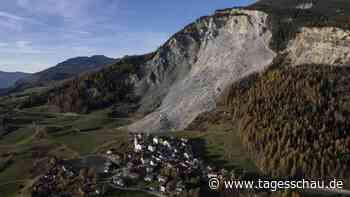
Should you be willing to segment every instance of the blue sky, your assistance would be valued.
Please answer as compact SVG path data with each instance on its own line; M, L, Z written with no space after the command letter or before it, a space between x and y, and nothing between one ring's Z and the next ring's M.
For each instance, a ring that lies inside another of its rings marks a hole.
M254 0L152 0L1 0L0 7L0 71L13 71L36 72L52 66L68 58L79 56L88 56L98 54L113 57L119 57L129 54L140 54L153 51L163 43L170 36L181 29L186 25L201 16L211 14L217 9L250 4Z

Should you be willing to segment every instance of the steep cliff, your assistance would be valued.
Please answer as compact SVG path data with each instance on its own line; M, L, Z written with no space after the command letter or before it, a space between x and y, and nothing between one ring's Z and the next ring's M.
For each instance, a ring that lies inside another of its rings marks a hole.
M157 93L161 90L167 93L159 108L141 120L128 127L131 131L155 132L184 129L198 114L214 109L216 105L216 100L221 94L222 90L235 81L254 72L260 71L270 64L275 56L275 54L269 47L270 40L272 35L269 29L267 15L258 11L250 11L234 9L232 10L218 11L212 16L202 18L195 23L187 27L168 41L153 60L152 66L160 67L157 62L167 62L168 65L173 67L170 77L166 72L164 77L157 73L156 76L155 90L149 91L144 99L148 100L148 97L156 97L161 95ZM184 57L179 60L168 58L175 54L177 58ZM181 51L189 53L190 57L182 56ZM163 80L175 79L172 82Z

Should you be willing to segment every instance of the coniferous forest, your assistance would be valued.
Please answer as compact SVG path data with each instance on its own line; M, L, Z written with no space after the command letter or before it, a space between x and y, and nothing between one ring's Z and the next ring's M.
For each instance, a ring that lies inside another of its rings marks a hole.
M251 158L254 159L259 168L273 176L298 177L332 179L336 178L346 180L348 185L350 178L350 139L349 135L350 129L350 87L349 83L350 77L350 68L342 67L333 67L321 65L305 65L292 68L276 69L269 70L262 74L233 85L228 94L226 102L234 114L234 120L238 121L240 129L241 139Z

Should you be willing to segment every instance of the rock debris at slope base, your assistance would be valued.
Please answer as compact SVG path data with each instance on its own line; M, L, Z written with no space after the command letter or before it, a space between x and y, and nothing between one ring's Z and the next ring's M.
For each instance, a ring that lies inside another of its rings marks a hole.
M269 31L267 14L259 11L253 11L232 9L221 13L217 12L216 15L197 21L195 31L204 36L200 37L200 41L187 45L186 48L178 48L179 44L184 40L176 40L176 36L169 43L171 52L185 50L192 55L187 63L193 62L193 65L189 64L186 68L187 72L180 72L175 78L159 108L142 119L129 126L128 129L133 132L158 132L183 129L195 119L201 113L212 110L216 107L216 101L226 87L238 80L252 73L260 71L270 65L276 55L269 47L270 40L272 36L271 32ZM162 61L172 61L168 57ZM168 65L176 64L176 62L172 62Z

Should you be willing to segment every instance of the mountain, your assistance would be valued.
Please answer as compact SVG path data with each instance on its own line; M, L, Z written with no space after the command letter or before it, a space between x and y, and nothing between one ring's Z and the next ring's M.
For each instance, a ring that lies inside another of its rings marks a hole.
M131 105L135 113L148 116L129 127L134 131L143 131L146 127L148 132L158 132L163 126L159 124L161 114L168 119L170 128L176 130L185 128L198 114L215 108L215 99L219 97L223 89L236 80L253 72L262 70L271 63L276 54L268 45L271 38L271 33L265 30L268 28L267 14L262 12L239 9L232 9L225 11L218 11L214 15L201 18L174 35L156 52L142 56L130 56L112 66L107 67L98 72L81 76L77 79L71 80L50 93L49 104L64 111L84 112L113 105Z
M27 73L17 72L4 72L0 71L0 89L8 88L9 87L15 84L15 82L19 80L27 77L31 75Z
M233 8L216 11L213 15L202 17L174 35L154 53L143 56L129 57L97 73L81 76L78 80L73 80L58 88L56 93L52 93L48 103L64 111L73 111L80 112L113 105L123 105L131 101L135 113L146 115L143 119L131 125L129 129L133 131L158 132L162 129L160 117L167 117L169 129L178 130L185 129L200 113L212 110L216 107L216 101L229 85L253 73L262 71L270 67L274 60L283 59L282 63L290 65L311 64L346 65L349 61L350 56L348 31L349 27L347 11L348 7L340 6L338 11L328 15L322 15L316 7L322 8L330 4L326 1L316 1L310 9L299 8L304 1L295 1L285 0L285 8L274 1L261 1L246 8ZM120 94L119 88L122 88L124 93ZM336 1L342 3L348 5L345 1ZM330 7L331 12L336 8Z
M310 1L284 0L278 1L263 0L244 8L231 8L217 11L212 15L202 17L175 34L155 52L143 55L126 57L113 64L96 71L82 74L28 100L25 106L48 105L51 111L66 112L91 113L99 109L111 108L115 116L129 116L137 120L124 128L131 132L154 133L185 130L189 125L197 120L207 121L202 115L216 110L220 105L234 114L225 120L236 124L239 130L241 141L247 153L261 171L273 177L305 177L315 179L332 179L336 177L345 181L346 185L350 185L350 133L349 107L350 99L348 82L350 59L350 3L346 0L327 0Z
M72 77L80 73L97 69L113 63L117 60L101 55L96 55L89 57L80 57L72 58L60 63L55 66L40 72L34 74L28 77L17 82L14 89L18 91L29 87L44 86L53 81L58 81Z

